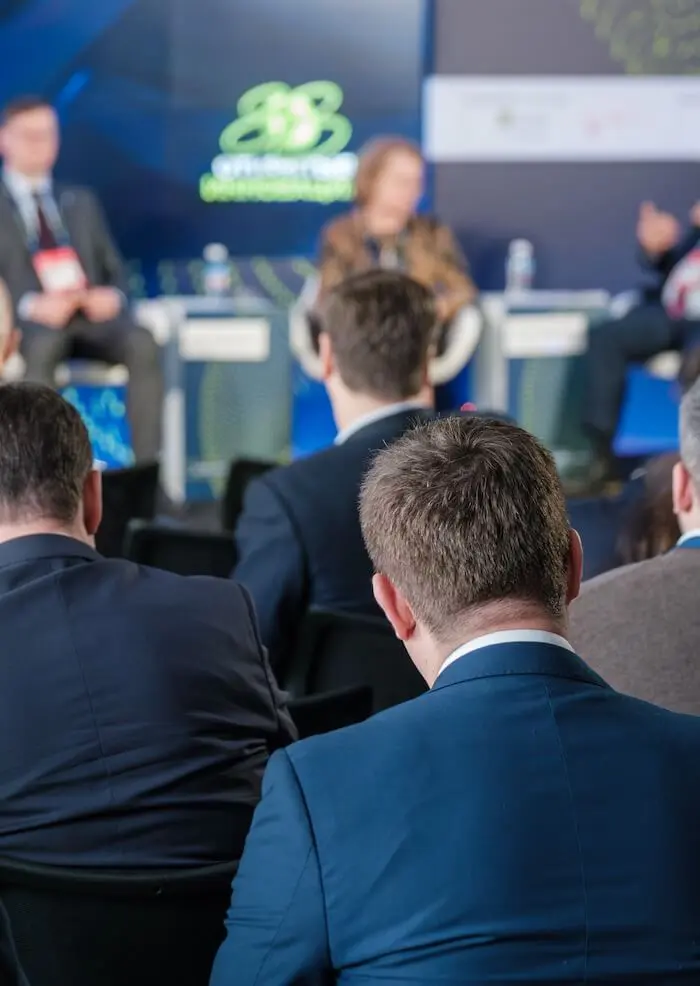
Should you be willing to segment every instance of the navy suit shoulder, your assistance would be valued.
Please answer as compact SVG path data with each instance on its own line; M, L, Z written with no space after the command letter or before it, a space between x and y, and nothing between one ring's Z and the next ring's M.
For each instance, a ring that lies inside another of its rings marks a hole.
M295 731L261 645L250 598L243 588L224 579L186 578L119 559L105 559L86 546L61 536L21 538L0 546L0 618L3 628L3 650L0 661L0 853L55 865L191 866L237 858L241 851L269 754L295 738Z
M431 411L404 410L366 426L348 437L346 441L264 474L249 485L235 534L239 560L233 575L251 591L260 624L262 637L276 669L282 668L291 654L304 612L310 607L379 616L371 588L372 567L363 542L359 523L358 500L361 483L375 453L402 435L414 422L431 417Z
M229 934L215 965L213 985L238 984L320 984L349 970L365 982L425 983L504 982L528 972L528 983L643 981L694 984L700 975L696 930L700 916L700 849L696 821L700 800L700 720L671 713L617 693L565 648L536 644L487 646L460 659L444 671L430 693L346 730L304 741L273 757L237 879L228 920Z

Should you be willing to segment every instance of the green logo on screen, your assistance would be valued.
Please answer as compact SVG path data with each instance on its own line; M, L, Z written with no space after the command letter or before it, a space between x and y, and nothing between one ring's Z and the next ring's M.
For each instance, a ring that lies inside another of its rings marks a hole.
M357 157L346 150L352 136L352 127L348 118L339 112L343 102L343 93L338 85L329 81L315 81L293 88L283 82L271 82L257 86L243 94L237 103L237 118L223 130L219 142L221 153L213 160L211 170L200 180L200 194L204 201L292 202L303 201L326 203L352 200Z

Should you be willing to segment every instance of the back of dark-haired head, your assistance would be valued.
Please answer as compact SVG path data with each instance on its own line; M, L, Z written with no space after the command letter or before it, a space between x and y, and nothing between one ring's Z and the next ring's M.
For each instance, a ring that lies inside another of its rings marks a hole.
M348 278L329 293L322 316L322 330L329 335L338 372L345 385L352 391L388 401L398 401L416 396L424 384L428 355L437 319L433 294L421 284L398 271L374 270Z
M617 552L620 563L625 565L646 560L663 554L674 546L681 534L677 518L674 511L672 486L674 467L681 457L676 453L668 453L656 457L648 462L645 468L641 493L631 504L624 520L618 541Z
M31 112L38 109L53 109L52 104L44 98L38 95L25 95L16 98L6 103L2 111L2 125L6 124L11 120L25 113Z
M377 456L361 492L361 521L364 538L376 571L387 577L407 599L415 615L438 639L450 637L461 618L467 620L478 605L509 600L538 605L558 620L565 614L570 536L564 496L552 456L533 436L514 425L492 419L462 416L437 420L415 429Z
M92 467L92 450L87 430L77 411L56 392L42 385L27 383L8 383L0 387L0 524L24 523L45 518L67 525L75 519L81 502L84 483Z

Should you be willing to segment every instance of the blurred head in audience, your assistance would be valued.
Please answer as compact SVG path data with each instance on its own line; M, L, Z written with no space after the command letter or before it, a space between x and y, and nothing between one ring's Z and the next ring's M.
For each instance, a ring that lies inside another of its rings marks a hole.
M682 394L686 394L700 377L700 346L696 345L683 353L681 363L678 380Z
M364 484L361 496L361 523L368 551L375 567L374 588L376 598L426 681L432 685L445 659L460 645L495 630L538 629L565 635L568 627L567 605L579 594L583 553L578 535L570 530L564 496L552 456L533 436L511 424L473 416L438 419L414 430L377 456Z
M401 232L415 212L423 193L424 164L420 149L410 141L400 137L381 137L369 143L360 154L356 182L355 202L364 215L369 231L376 235L395 235Z
M59 149L59 127L56 112L50 104L40 97L26 96L17 99L6 105L2 117L2 129L0 133L0 145L5 167L28 178L42 178L50 174L55 164Z
M430 291L404 274L395 271L373 270L347 279L329 293L322 316L322 329L319 339L319 353L325 381L337 426L342 429L376 409L410 400L419 400L428 380L428 356L436 319L434 296Z
M19 340L19 333L15 328L13 307L9 293L4 283L0 278L0 377L6 360L16 351Z
M93 467L92 450L86 427L77 411L55 391L42 385L27 383L8 383L0 387L0 542L31 534L50 533L72 536L92 545L101 519L101 476Z
M681 402L679 428L681 461L673 468L673 506L681 532L700 530L700 380L697 380L685 394Z
M632 504L625 520L618 544L619 561L624 565L646 560L664 553L673 547L681 534L678 520L674 512L673 495L673 471L680 458L677 453L669 453L652 459L647 463L641 480L643 487L639 496Z

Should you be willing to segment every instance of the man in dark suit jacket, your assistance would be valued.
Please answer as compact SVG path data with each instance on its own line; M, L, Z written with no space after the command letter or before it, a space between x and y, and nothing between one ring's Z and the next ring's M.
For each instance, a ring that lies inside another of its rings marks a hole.
M682 534L677 546L667 554L618 569L584 584L581 595L572 608L572 640L588 656L593 667L615 687L635 696L676 711L700 715L700 667L697 656L700 646L700 609L697 603L700 574L700 405L700 382L696 382L682 400L680 418L681 460L673 469L673 506Z
M272 665L280 671L293 648L300 621L309 606L379 616L371 591L372 567L361 537L357 507L361 480L374 454L404 433L415 422L432 417L431 396L425 389L429 347L436 318L433 295L401 272L374 271L348 279L330 294L319 344L327 388L339 432L334 447L269 473L249 486L236 532L239 561L233 576L250 590L254 600L264 642L270 649Z
M128 409L136 460L155 460L160 448L160 430L163 390L159 349L150 332L133 322L128 311L126 278L123 264L98 202L90 190L54 185L51 174L59 148L58 120L52 107L39 98L23 98L5 107L2 131L3 174L0 183L0 274L10 290L22 335L22 347L27 379L53 386L57 364L72 356L125 364L129 373Z
M185 578L96 554L93 537L101 516L100 475L93 468L88 434L76 411L50 388L22 382L0 386L0 814L0 855L30 862L68 866L136 868L185 867L237 859L241 853L269 753L294 740L295 731L266 660L247 593L229 580Z
M700 720L667 712L615 692L576 655L567 641L567 606L579 592L581 544L568 525L564 498L552 456L531 436L506 422L455 417L428 423L379 454L364 486L360 508L363 531L375 566L374 593L432 691L356 726L296 744L272 758L234 887L226 937L214 966L210 986L320 986L334 982L410 984L604 984L621 983L696 984L700 979L697 931L700 920Z
M677 298L670 298L664 294L680 270L680 266L700 245L700 202L691 211L691 227L686 236L682 236L680 224L672 215L660 211L651 203L644 203L641 209L637 232L643 265L655 272L657 284L645 294L644 301L622 317L607 321L596 327L590 333L586 358L587 389L583 423L591 438L598 456L598 475L605 479L612 471L612 445L618 423L628 365L634 362L643 362L666 350L686 350L700 344L700 317L683 310L683 289L672 292Z

